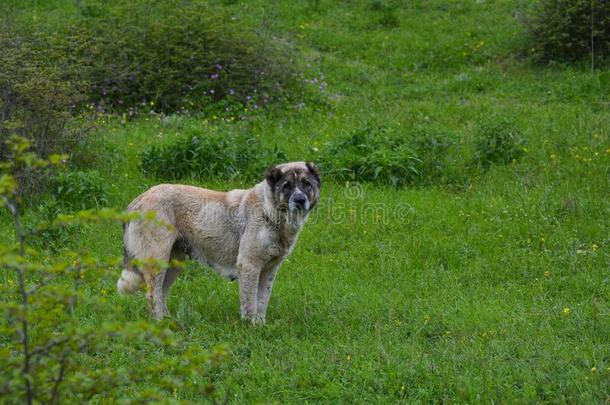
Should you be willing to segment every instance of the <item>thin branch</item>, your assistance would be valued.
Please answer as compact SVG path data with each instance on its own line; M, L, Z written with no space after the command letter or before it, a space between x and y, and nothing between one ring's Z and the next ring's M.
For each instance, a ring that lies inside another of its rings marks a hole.
M43 346L33 349L30 353L31 357L38 356L43 356L49 353L52 348L59 345L63 344L69 341L71 337L65 337L61 339L52 340L48 342Z
M16 273L18 282L18 287L21 298L21 303L23 307L23 316L21 320L21 329L20 333L22 346L23 350L24 360L22 371L26 390L26 396L27 404L32 405L34 398L34 393L30 379L31 375L30 363L31 359L31 355L29 345L29 323L28 318L29 310L28 293L26 289L26 284L24 272L20 268L16 267L14 269ZM21 221L19 206L15 198L10 199L3 195L2 198L12 215L14 220L16 238L19 244L19 255L25 257L25 242L26 238Z
M57 377L53 386L52 393L50 400L51 404L55 403L59 398L58 394L59 394L58 388L61 382L63 381L66 368L67 368L67 361L68 357L67 353L64 353L61 359L60 364L60 369Z

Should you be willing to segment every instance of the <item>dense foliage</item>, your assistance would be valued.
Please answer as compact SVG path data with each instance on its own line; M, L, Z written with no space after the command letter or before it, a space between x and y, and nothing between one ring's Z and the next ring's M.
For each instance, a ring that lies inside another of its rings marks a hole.
M112 3L101 1L90 1L81 6L79 17L66 30L64 41L58 44L79 68L79 73L89 84L88 99L100 107L126 111L151 110L167 112L203 110L222 100L227 109L235 104L259 106L288 97L297 84L295 62L288 46L261 33L246 29L225 12L207 6L204 2L160 1L139 1Z
M524 138L520 130L515 126L514 121L502 116L497 115L486 119L480 123L477 134L476 145L475 158L477 162L484 167L488 167L493 163L506 164L515 161L524 155L526 150L524 147Z
M610 3L606 0L539 0L534 6L528 19L529 41L529 51L538 61L575 61L581 59L596 59L600 60L608 58L610 50Z
M162 144L154 145L144 150L141 155L141 169L146 175L157 179L172 180L183 178L200 179L230 179L239 176L241 181L256 180L262 178L265 168L285 159L283 153L277 149L270 149L262 145L259 139L246 133L235 133L213 132L209 133L191 133Z
M442 182L450 180L451 172L449 155L450 149L454 143L452 135L446 131L424 125L408 128L390 128L368 123L325 144L320 151L321 164L327 176L340 180L351 180L389 184L396 186Z
M33 150L43 157L53 153L75 151L83 148L87 145L89 132L83 122L76 123L72 115L77 104L83 101L84 83L76 78L68 79L69 73L63 63L49 64L51 53L45 43L45 39L31 34L19 34L7 20L0 19L0 106L0 160L7 159L9 151L4 143L13 133L31 136ZM26 172L15 174L26 192L37 191L44 180L39 176L33 175L25 167Z

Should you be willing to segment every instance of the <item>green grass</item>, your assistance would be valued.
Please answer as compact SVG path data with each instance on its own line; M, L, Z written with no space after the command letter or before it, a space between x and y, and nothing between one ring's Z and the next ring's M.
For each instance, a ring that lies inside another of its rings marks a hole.
M339 184L325 178L321 203L278 276L265 328L254 328L239 321L238 286L194 264L174 286L169 303L181 337L206 347L225 342L232 353L227 361L210 369L209 380L233 402L325 402L329 403L464 402L605 402L610 391L610 206L608 197L610 152L610 71L573 67L534 67L512 55L522 31L514 15L519 1L420 1L396 7L399 28L380 27L370 2L221 2L215 2L252 27L264 20L271 31L294 42L301 51L307 79L324 74L328 108L281 106L264 113L253 113L240 123L212 117L172 117L166 125L157 118L140 118L122 125L117 118L100 121L100 158L94 165L107 179L112 207L124 208L132 198L155 183L138 171L138 150L180 133L185 128L221 127L252 133L268 145L285 149L289 159L316 159L315 148L369 120L397 127L433 123L458 133L459 159L467 159L478 123L492 112L514 117L526 138L527 155L518 163L472 172L463 186L443 185L410 189L370 185ZM107 291L108 313L79 308L83 323L147 319L144 295L119 297L114 288L114 277L90 288L92 295ZM69 243L104 257L121 255L121 231L117 225L87 225ZM168 354L151 348L136 352L120 347L99 355L98 361L106 366L150 364ZM57 9L73 3L55 0L55 8L31 1L30 13L58 17ZM236 181L227 184L212 180L195 184L222 189L247 186ZM7 220L3 217L2 238L11 238ZM193 393L179 391L176 398L197 400ZM377 217L371 213L374 207L382 207Z

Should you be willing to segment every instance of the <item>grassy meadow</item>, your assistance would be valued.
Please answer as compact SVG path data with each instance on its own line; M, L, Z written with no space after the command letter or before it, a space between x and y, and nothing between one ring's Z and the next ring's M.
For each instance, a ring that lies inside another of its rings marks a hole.
M373 182L342 181L323 174L322 200L303 230L294 251L279 271L265 327L254 327L239 320L238 285L193 262L172 288L169 303L173 326L182 339L208 347L226 343L230 355L221 363L211 366L204 382L215 384L218 399L236 403L409 403L413 402L522 403L608 403L610 396L610 70L582 65L535 66L516 52L523 40L519 0L422 1L384 3L373 1L257 1L210 1L244 24L286 41L297 51L304 80L317 97L233 114L141 114L132 119L116 113L97 117L91 167L101 172L109 192L108 206L120 209L159 180L143 176L139 166L141 150L185 133L247 133L269 147L283 149L287 160L319 160L327 143L371 123L400 131L430 124L449 133L453 145L447 161L448 180L399 187ZM119 297L115 287L122 252L121 227L115 224L89 224L53 243L60 249L63 245L117 261L116 271L101 282L86 286L88 293L101 297L105 311L77 306L75 314L83 325L149 319L144 293ZM486 170L471 163L480 123L496 115L509 117L524 135L523 156L506 164L493 164ZM142 367L172 354L152 345L138 350L125 346L112 347L86 362L97 367ZM27 1L19 19L43 19L58 26L73 17L73 1L56 0L47 2ZM183 178L180 182L224 190L253 184L238 180ZM97 403L111 403L140 389L136 384L93 398ZM1 214L0 238L13 241L9 217ZM200 401L196 392L176 391L167 400ZM1 274L0 284L11 281Z

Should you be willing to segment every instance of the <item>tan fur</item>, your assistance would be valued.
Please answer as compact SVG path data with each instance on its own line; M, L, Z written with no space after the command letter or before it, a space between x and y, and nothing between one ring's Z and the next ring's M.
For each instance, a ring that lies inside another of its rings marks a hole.
M138 289L142 284L146 285L148 302L153 316L159 319L167 314L166 300L169 289L180 270L172 267L155 271L153 266L136 268L130 263L132 259L156 259L168 262L172 259L181 259L185 257L184 247L188 247L191 257L211 266L222 276L239 280L241 317L256 324L265 322L266 310L277 270L296 242L299 232L311 209L284 210L286 195L273 182L294 179L295 194L307 195L308 203L313 207L319 198L319 174L314 165L303 162L294 162L273 167L274 175L268 174L267 178L250 189L221 192L185 185L162 184L153 187L135 199L128 207L128 211L155 211L159 220L173 225L173 230L147 222L133 221L126 225L124 236L124 244L126 255L126 267L117 284L120 293L129 293ZM314 184L307 192L303 193L297 186L305 176ZM311 169L315 168L316 176L312 175Z

